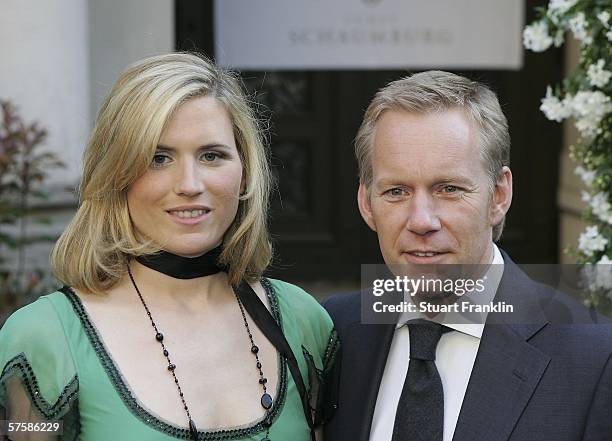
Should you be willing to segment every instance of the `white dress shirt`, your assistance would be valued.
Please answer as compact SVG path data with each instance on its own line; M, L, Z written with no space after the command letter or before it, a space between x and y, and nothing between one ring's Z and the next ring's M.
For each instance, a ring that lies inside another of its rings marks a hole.
M452 441L453 435L479 346L484 327L484 320L478 320L478 323L449 324L444 320L444 325L456 331L443 334L436 348L436 365L440 375L444 393L444 422L443 441ZM410 349L409 331L407 326L404 326L405 320L400 320L394 334L378 394L370 434L370 441L391 441L397 408L408 368ZM503 269L503 259L497 246L493 245L494 251L493 266L496 270L487 273L488 278L486 299L492 300L497 290Z

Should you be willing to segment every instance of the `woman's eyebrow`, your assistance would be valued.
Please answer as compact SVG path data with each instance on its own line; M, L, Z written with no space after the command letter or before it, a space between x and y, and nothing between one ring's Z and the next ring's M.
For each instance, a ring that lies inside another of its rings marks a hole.
M198 150L214 148L232 149L231 148L231 147L225 144L221 143L211 142L213 143L208 143L200 146L199 145ZM157 150L172 152L175 152L177 149L173 147L161 144L157 144Z

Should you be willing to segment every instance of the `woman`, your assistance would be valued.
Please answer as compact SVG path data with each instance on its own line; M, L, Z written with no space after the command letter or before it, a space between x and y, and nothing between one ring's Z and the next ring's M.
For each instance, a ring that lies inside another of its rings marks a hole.
M312 435L309 402L316 402L317 380L327 368L337 345L329 316L310 296L291 284L260 277L272 257L265 224L270 172L256 120L234 76L193 54L177 53L148 58L131 66L121 75L102 107L85 154L79 209L53 250L51 262L55 275L67 286L14 313L0 332L0 419L15 422L63 421L63 435L32 430L11 432L10 439L152 440L187 439L216 440L308 440Z

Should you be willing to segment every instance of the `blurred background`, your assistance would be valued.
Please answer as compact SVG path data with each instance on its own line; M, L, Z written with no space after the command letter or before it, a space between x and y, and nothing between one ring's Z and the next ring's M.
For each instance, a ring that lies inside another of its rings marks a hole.
M0 0L0 97L4 108L0 143L0 325L11 310L56 287L47 265L50 248L76 210L81 156L100 105L118 75L129 64L145 56L177 50L199 51L238 71L264 118L268 118L272 165L279 184L272 201L271 229L275 247L275 261L267 274L300 284L320 299L332 292L359 289L361 263L381 263L377 240L360 217L356 204L357 168L353 153L353 140L367 104L380 87L409 73L434 68L452 71L487 83L497 92L509 122L512 141L511 167L515 178L515 193L501 245L519 263L568 263L570 258L562 250L575 243L584 226L579 216L585 204L580 199L581 184L570 163L568 151L576 136L571 125L549 122L538 109L547 85L556 83L578 62L577 44L536 54L522 49L522 27L533 20L536 8L547 1L499 0L312 0L30 0Z

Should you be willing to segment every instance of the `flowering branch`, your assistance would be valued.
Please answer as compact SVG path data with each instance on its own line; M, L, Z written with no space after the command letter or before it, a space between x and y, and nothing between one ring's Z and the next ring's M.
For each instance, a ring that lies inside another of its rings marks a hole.
M554 90L549 86L540 108L548 119L559 122L572 116L580 135L579 143L573 148L572 157L580 164L575 171L592 191L582 196L591 206L586 218L597 225L585 232L581 238L579 247L582 263L593 262L594 257L602 257L611 251L612 206L610 202L610 190L612 186L612 137L611 133L612 95L612 61L612 31L610 23L610 0L551 0L547 9L540 9L538 20L525 28L523 36L525 47L537 52L546 50L553 45L558 47L563 44L566 30L570 30L581 43L581 55L577 71Z
M523 34L524 47L535 52L545 51L552 46L558 47L563 44L568 30L580 43L580 55L578 68L573 74L554 87L548 87L540 108L549 120L560 122L572 117L579 134L579 140L571 149L571 158L577 163L576 172L590 190L582 195L583 200L589 204L584 216L589 225L579 238L577 257L580 264L594 264L608 274L612 266L612 170L612 27L611 19L612 0L550 0L547 8L539 8L536 21L525 27ZM608 277L596 277L591 285L592 289L602 289L612 293L612 280Z

